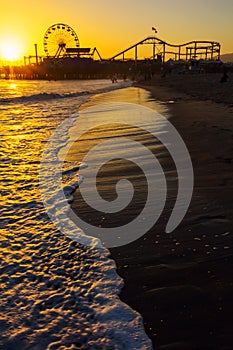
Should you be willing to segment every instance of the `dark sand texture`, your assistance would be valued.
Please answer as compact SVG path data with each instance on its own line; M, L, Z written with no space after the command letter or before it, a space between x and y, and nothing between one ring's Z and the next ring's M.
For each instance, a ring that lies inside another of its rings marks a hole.
M166 207L157 223L147 234L137 241L122 247L111 249L112 256L117 263L119 274L124 278L125 284L121 296L122 300L142 314L147 332L153 342L155 349L180 350L223 350L232 349L233 343L232 327L233 323L233 315L232 240L232 196L233 192L232 173L233 158L232 154L233 118L233 107L204 100L204 92L201 100L183 93L181 88L177 91L169 80L165 81L160 78L155 78L151 85L144 87L150 90L155 99L167 103L171 121L183 138L191 155L194 169L195 183L192 201L186 217L176 230L169 234L165 234L165 227L171 212L177 191L176 171L170 157L162 148L153 147L166 173L169 189ZM115 100L139 103L154 107L149 94L139 88L132 88L96 97L92 103ZM145 198L141 174L136 174L134 180L137 188L142 188L137 199L124 215L131 217L141 206ZM88 218L92 224L100 224L99 218L89 212L85 205L78 205L80 198L77 190L72 207L84 218ZM111 168L106 168L101 175L105 184L107 179L113 180ZM122 164L124 177L131 176L134 169L127 164ZM82 161L78 157L79 148L78 143L68 157ZM105 191L104 198L111 199L113 195L111 191ZM185 82L183 90L187 90L188 82ZM161 112L166 114L166 109L161 108ZM155 140L147 140L148 145ZM117 180L117 172L114 179ZM168 85L173 86L172 90Z

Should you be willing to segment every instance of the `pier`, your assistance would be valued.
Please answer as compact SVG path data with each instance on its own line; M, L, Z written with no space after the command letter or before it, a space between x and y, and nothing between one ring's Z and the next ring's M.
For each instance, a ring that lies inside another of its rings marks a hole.
M24 66L4 66L0 68L0 77L7 79L45 79L49 80L72 79L93 79L108 78L112 75L117 73L119 77L128 77L133 78L139 74L145 74L149 76L159 72L167 65L184 66L186 71L188 66L197 64L206 71L218 71L221 64L220 58L221 44L215 41L192 41L182 44L170 44L156 36L149 36L142 40L132 45L109 58L103 58L97 48L82 47L79 39L76 33L70 26L63 23L58 23L49 27L45 33L43 41L44 51L44 55L38 54L37 44L35 44L35 54L30 56L24 57ZM141 47L149 46L149 53L146 57L141 55Z

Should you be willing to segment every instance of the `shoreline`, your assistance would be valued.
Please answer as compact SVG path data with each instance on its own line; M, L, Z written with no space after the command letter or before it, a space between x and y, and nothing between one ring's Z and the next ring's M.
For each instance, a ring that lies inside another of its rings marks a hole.
M1 300L0 305L1 313L0 322L1 326L0 349L48 349L61 348L112 349L111 343L117 348L151 349L151 342L145 333L141 317L120 301L118 296L122 285L122 279L117 275L114 261L109 259L109 252L103 252L78 243L67 237L63 231L56 224L66 228L71 235L72 227L67 224L67 211L63 204L69 208L67 202L59 199L60 183L56 186L57 163L59 163L58 152L68 141L68 133L77 117L77 106L89 98L89 96L60 100L54 97L48 102L43 98L35 103L23 104L13 103L6 106L2 104L1 185L1 248ZM74 178L77 184L77 164L64 162L64 191L68 194ZM25 84L20 86L14 85L14 96L21 93L25 96L32 92L44 96L44 85L36 89L34 84ZM64 94L78 88L70 83L60 89L56 83L45 88L46 93L58 91ZM101 82L94 84L90 82L92 90L99 91L99 85L105 86L106 90L113 87L111 83L106 84ZM11 89L3 92L3 97L11 97ZM42 187L48 194L48 201L42 197ZM54 225L54 217L58 218Z
M232 220L231 200L232 196L232 180L230 174L232 163L230 159L232 128L232 108L208 101L200 101L183 93L159 86L140 85L140 103L150 106L154 99L167 104L171 116L170 120L180 133L186 144L193 162L195 178L195 184L193 198L187 214L183 221L177 229L169 235L164 233L164 229L169 213L165 211L157 223L144 237L126 246L110 249L112 258L116 261L119 275L123 277L125 285L120 295L121 300L137 311L142 315L146 331L156 349L187 349L208 350L231 349L232 339L231 331L232 317L230 310L232 306L231 296L233 290L231 272L232 246L231 240ZM93 98L95 103L109 101L109 93L102 95L98 95ZM122 99L124 95L124 89L110 95L115 95L117 100ZM71 207L75 210L75 200ZM166 165L166 158L162 160ZM130 100L130 94L126 97ZM73 197L77 200L77 194Z

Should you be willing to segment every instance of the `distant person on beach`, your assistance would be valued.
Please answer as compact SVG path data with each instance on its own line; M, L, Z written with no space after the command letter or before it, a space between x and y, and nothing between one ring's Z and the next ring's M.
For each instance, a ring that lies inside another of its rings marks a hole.
M114 74L111 79L112 81L112 83L117 83L117 74Z

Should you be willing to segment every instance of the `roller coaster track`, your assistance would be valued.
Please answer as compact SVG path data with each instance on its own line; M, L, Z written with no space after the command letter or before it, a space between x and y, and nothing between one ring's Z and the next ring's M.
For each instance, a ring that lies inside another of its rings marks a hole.
M125 61L125 54L130 51L134 49L134 60L137 61L138 59L138 46L147 44L152 45L152 59L159 59L165 62L167 57L172 58L175 60L187 60L195 58L202 58L206 60L220 60L220 43L213 41L192 41L182 44L170 44L163 40L157 37L153 36L149 36L124 50L111 57L110 60L114 60L122 55L122 60Z

